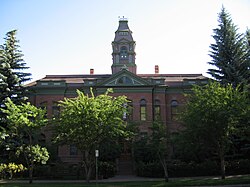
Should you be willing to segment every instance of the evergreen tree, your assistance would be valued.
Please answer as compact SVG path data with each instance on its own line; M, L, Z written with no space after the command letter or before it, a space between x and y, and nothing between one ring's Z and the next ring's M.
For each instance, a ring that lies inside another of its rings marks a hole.
M3 88L1 98L1 102L5 102L5 98L9 97L13 102L17 104L20 103L25 100L26 89L23 84L25 82L31 79L30 77L31 75L32 74L23 72L23 70L29 69L23 59L23 55L19 49L21 47L17 44L20 42L16 39L16 30L14 30L7 33L5 38L5 42L1 47L1 52L2 56L0 72L4 86L0 88Z
M5 108L5 106L6 98L10 98L15 104L20 104L20 103L25 101L27 89L24 87L23 83L31 79L30 76L32 74L23 72L23 70L25 70L29 68L30 67L26 67L26 64L23 59L23 55L19 49L21 47L17 44L20 42L16 39L16 30L12 30L14 31L11 31L6 34L5 41L3 45L0 45L0 108ZM1 112L0 113L0 117L1 127L5 127L6 125L5 120L6 122L5 116L6 115Z
M230 16L227 12L223 6L219 16L218 21L219 23L218 28L214 29L214 33L213 37L216 43L210 45L211 50L209 54L212 58L211 62L207 62L211 65L217 66L215 69L209 69L208 73L212 75L215 79L219 81L224 85L230 83L235 87L240 84L243 85L249 84L250 71L248 45L246 41L246 37L242 34L237 33L238 29L233 23Z

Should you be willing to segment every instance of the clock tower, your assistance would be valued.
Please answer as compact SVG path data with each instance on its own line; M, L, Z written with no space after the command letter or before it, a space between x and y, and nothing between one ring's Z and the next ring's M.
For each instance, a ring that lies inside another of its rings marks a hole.
M116 32L115 33L115 37L113 42L112 43L112 47L113 53L112 51L113 63L111 68L112 70L112 74L119 72L122 68L126 68L129 71L135 74L136 74L136 70L135 57L136 53L135 52L135 46L136 44L132 36L132 32L129 28L128 25L128 21L125 17L119 19L119 26Z

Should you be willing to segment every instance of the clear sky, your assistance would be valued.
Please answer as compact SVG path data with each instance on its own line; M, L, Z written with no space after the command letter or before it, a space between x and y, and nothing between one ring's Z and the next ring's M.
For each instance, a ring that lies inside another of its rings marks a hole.
M210 44L214 42L212 37L213 31L218 25L217 18L223 4L230 14L234 24L238 26L239 32L244 33L248 27L250 28L250 0L125 0L15 0L0 0L0 44L3 44L5 35L9 30L18 29L17 38L20 42L21 49L26 63L30 67L29 71L32 75L33 81L50 74L89 74L89 68L95 68L95 74L110 74L112 62L112 49L111 45L118 27L119 16L125 16L128 20L129 27L133 32L133 37L136 42L136 54L137 73L154 73L154 66L159 65L160 73L201 73L206 76L206 72L209 67L207 63L210 59L208 54Z

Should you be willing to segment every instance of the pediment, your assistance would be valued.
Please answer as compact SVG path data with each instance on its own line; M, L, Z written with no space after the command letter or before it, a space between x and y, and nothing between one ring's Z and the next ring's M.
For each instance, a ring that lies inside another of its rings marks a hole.
M114 74L109 78L104 81L99 83L98 86L113 86L111 87L118 86L142 86L151 85L151 83L132 73L127 70L124 69L118 72L119 73Z

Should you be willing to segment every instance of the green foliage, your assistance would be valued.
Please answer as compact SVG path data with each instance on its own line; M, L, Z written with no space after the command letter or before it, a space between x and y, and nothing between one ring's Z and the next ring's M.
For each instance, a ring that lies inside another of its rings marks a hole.
M5 38L5 43L2 45L0 45L0 83L1 95L0 100L1 104L4 104L5 100L7 97L11 98L14 102L15 103L20 103L24 101L26 96L27 90L24 86L23 83L31 79L30 76L32 74L23 72L23 70L29 69L23 59L23 55L20 50L20 46L18 45L19 41L16 38L16 30L14 30L7 33Z
M116 166L114 162L99 162L98 166L99 170L99 175L103 177L105 179L112 177L114 177L114 176L116 173Z
M28 156L27 157L30 163L37 163L46 164L49 158L49 154L46 148L40 146L36 144L37 145L31 145L33 146L27 145L29 146L24 146L18 147L18 149L16 153L18 157L21 153L23 153Z
M97 159L105 162L106 161L110 161L114 162L116 158L118 158L120 156L122 147L121 146L117 140L107 138L100 142L99 147L99 159Z
M0 176L2 176L2 178L6 178L7 174L9 174L9 178L12 179L13 175L16 173L22 172L28 169L21 164L9 163L7 164L0 164Z
M185 110L182 115L182 119L184 123L185 130L181 133L181 137L188 143L187 146L192 150L197 146L203 146L209 149L213 148L214 152L218 154L223 166L224 156L229 147L230 141L230 137L238 132L239 132L239 126L248 112L249 115L249 106L246 101L248 100L246 92L242 92L237 88L233 88L231 84L224 87L216 82L211 82L204 87L196 86L193 89L193 94L189 95L189 99Z
M107 138L112 139L117 139L118 137L128 135L125 124L122 118L127 109L123 104L128 102L125 96L113 97L108 95L112 90L108 90L105 94L103 94L96 96L91 92L90 96L86 95L78 90L77 92L78 96L77 98L66 98L59 104L62 109L60 116L60 123L58 123L56 141L59 142L70 145L74 145L84 154L83 163L85 170L88 182L94 162L94 150L98 148L101 142Z
M143 168L153 164L153 166L155 162L159 163L162 168L162 171L164 171L164 176L167 183L168 179L168 175L167 160L169 156L169 149L168 145L169 135L166 127L164 124L157 122L153 122L151 128L151 132L148 134L138 134L137 138L135 139L133 147L134 147L134 154L135 160L137 163L137 169L138 173L144 173ZM149 174L142 174L146 176L151 175ZM162 172L157 175L157 176L162 175ZM153 173L156 174L155 172L149 172L149 173ZM152 171L155 169L153 168L152 167Z
M7 101L5 104L7 108L8 109L2 109L2 110L6 115L7 113L7 117L9 124L9 128L14 131L12 132L20 133L24 133L24 132L31 135L32 131L36 130L40 130L41 128L42 127L46 125L48 120L44 117L46 112L46 111L42 109L30 104L29 102L27 103L23 103L19 105L14 104L13 100L7 99Z
M28 103L17 105L12 101L8 98L6 104L5 102L6 108L1 110L7 115L8 128L8 132L9 136L7 140L7 146L9 150L16 151L17 156L23 155L26 161L27 166L29 169L30 182L32 182L32 175L34 166L36 163L40 163L45 164L49 157L48 153L46 148L43 148L37 145L38 139L38 135L43 127L47 124L47 119L44 117L46 112L42 109L36 107L28 102Z
M126 133L124 123L122 119L123 114L127 109L123 107L123 103L127 102L125 96L113 97L108 95L109 91L105 94L96 96L96 98L92 93L91 97L79 91L77 91L79 97L71 99L66 98L58 104L62 107L62 111L60 117L60 124L58 127L58 133L57 140L61 141L65 141L72 144L76 145L79 149L84 150L88 149L91 147L96 147L100 142L102 140L107 137L112 138Z
M245 85L250 83L250 56L248 43L246 41L246 37L242 34L237 33L238 28L234 25L230 16L227 12L224 7L223 7L218 17L218 21L219 23L218 28L214 29L214 33L213 37L216 43L210 45L211 50L210 52L210 56L212 59L212 61L208 63L216 67L213 69L209 69L208 72L210 74L217 80L221 82L221 83L225 85L229 83L235 87L240 84Z

